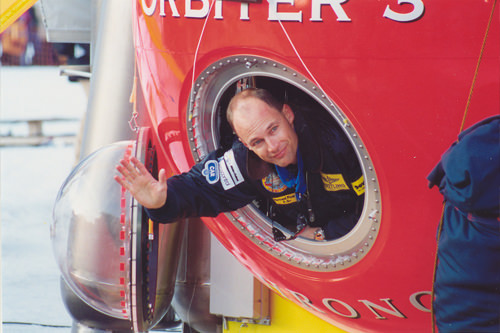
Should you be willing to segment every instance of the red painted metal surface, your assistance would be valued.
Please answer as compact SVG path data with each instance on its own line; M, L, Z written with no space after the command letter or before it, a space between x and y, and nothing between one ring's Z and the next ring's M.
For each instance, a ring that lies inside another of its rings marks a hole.
M269 20L270 6L267 1L249 4L248 21L240 18L241 2L222 1L222 18L215 18L216 6L207 15L200 18L188 17L184 2L174 2L179 15L175 18L168 1L137 0L134 19L138 69L146 104L145 108L158 135L160 167L166 167L174 173L185 171L194 163L187 140L186 115L192 83L207 66L227 56L242 54L262 56L286 65L319 84L327 95L341 108L359 134L372 158L379 182L382 206L380 232L372 249L359 263L343 270L332 272L315 272L289 265L259 248L224 216L204 221L228 250L265 282L287 297L333 324L351 331L431 331L430 296L424 292L431 291L436 229L441 213L441 197L437 191L428 189L426 177L459 132L494 1L423 1L425 11L416 19L409 22L398 22L382 16L388 5L393 12L408 13L417 8L409 3L398 4L395 0L377 1L350 1L340 5L351 21L337 21L337 16L330 5L321 6L323 22L311 21L312 1L297 0L294 5L281 3L277 6L279 13L300 13L302 22ZM495 10L464 127L500 111L500 40L499 9ZM191 1L192 8L200 11L210 6L211 2Z

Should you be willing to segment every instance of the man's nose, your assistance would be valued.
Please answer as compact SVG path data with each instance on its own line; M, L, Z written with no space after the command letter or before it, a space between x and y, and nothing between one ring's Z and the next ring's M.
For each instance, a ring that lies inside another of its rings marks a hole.
M279 148L279 141L272 138L268 138L266 141L269 153L270 152L276 152Z

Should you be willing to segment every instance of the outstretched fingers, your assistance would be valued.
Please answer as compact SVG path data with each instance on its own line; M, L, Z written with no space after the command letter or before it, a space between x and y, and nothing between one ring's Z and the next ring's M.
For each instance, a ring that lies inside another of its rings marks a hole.
M134 181L140 175L136 168L128 161L130 160L122 159L118 165L116 166L116 170L121 174L121 178L120 176L115 176L114 178L119 184L123 186L130 191ZM139 162L138 160L135 161Z
M130 184L133 180L126 168L125 169L122 165L118 165L117 164L116 169L120 174L121 175L115 175L114 178L120 185L124 187L128 190L130 190Z
M138 173L136 169L128 160L122 159L120 162L121 165L123 170L119 170L125 177L134 179L133 178L137 177Z
M135 171L140 175L144 175L149 173L149 172L143 163L140 162L136 157L132 157L131 160L131 162L134 166L134 171Z
M115 175L114 177L115 181L116 181L123 187L130 191L130 183L124 179L126 178L122 176Z

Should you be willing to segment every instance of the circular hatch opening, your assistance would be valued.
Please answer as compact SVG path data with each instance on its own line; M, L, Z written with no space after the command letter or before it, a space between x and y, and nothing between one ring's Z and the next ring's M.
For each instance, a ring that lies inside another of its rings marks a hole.
M365 180L365 190L363 207L360 211L358 221L350 231L338 238L325 241L317 241L299 236L293 240L276 242L273 235L273 228L277 228L287 237L294 235L288 228L268 218L266 214L265 202L257 200L252 204L225 215L257 245L279 258L293 265L312 270L331 271L343 269L360 261L373 246L379 230L381 207L377 178L370 158L358 134L338 106L319 87L296 71L270 59L253 56L233 56L219 61L208 67L198 77L192 90L187 119L187 125L192 153L195 160L199 162L210 152L218 148L229 149L236 138L226 120L226 109L230 100L238 91L250 87L264 88L269 91L279 100L296 109L306 108L315 111L308 115L322 126L336 127L351 144Z

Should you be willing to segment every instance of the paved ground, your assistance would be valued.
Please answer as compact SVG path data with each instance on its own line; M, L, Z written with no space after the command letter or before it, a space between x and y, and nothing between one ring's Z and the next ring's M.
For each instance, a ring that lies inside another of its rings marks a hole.
M59 271L53 255L50 237L50 225L52 221L52 208L59 188L73 166L74 160L74 147L66 142L55 142L37 147L0 147L0 203L1 233L2 327L4 332L69 332L72 321L65 309L59 291ZM64 117L73 118L82 116L86 107L86 98L83 88L77 83L71 83L65 78L59 76L59 70L54 67L1 67L0 72L0 119L23 119ZM12 128L1 125L0 133L10 132L14 135L23 135L26 130L24 123ZM50 135L59 131L76 131L66 124L64 127L43 129Z

